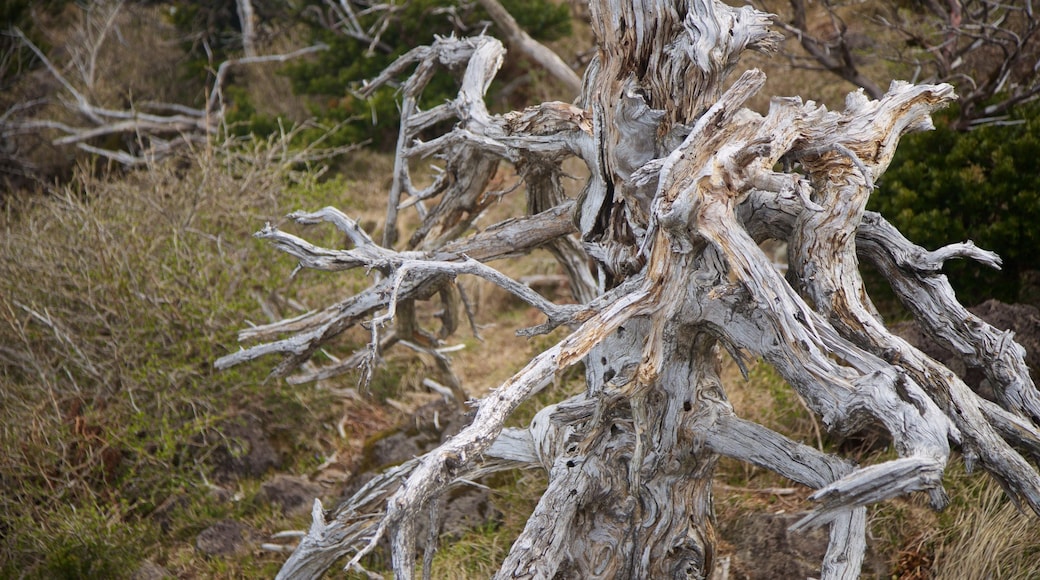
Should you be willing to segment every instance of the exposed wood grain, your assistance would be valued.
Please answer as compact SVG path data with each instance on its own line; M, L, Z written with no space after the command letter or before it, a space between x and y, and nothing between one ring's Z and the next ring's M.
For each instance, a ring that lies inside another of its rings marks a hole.
M766 81L761 71L748 71L731 83L727 78L744 50L772 50L777 40L768 15L710 0L592 0L591 13L599 51L587 70L578 104L548 103L501 115L489 113L483 98L502 61L504 47L489 37L443 39L405 54L369 86L380 86L411 72L402 85L403 115L385 231L392 231L402 208L433 203L403 249L394 249L395 233L376 244L348 217L332 209L292 215L300 223L330 222L351 240L351 249L327 249L271 227L258 234L310 268L334 271L363 267L381 273L373 286L320 311L241 332L241 338L268 341L219 359L222 368L275 352L286 356L275 372L289 372L348 327L367 322L373 338L361 361L416 335L437 338L423 327L414 301L444 296L456 275L475 275L495 283L544 313L547 322L519 333L529 335L566 325L572 332L476 403L474 421L439 448L388 471L328 514L316 506L312 528L283 568L279 577L317 577L343 555L355 566L384 539L389 540L395 576L409 579L416 571L417 518L434 514L444 493L462 479L517 466L539 467L549 474L548 486L497 575L501 578L708 578L716 560L710 484L720 455L759 465L815 490L812 510L797 526L830 525L829 545L819 573L826 579L857 578L866 548L865 506L908 493L925 492L938 510L948 502L941 474L957 449L969 467L977 462L1003 484L1011 497L1040 511L1040 477L1025 457L1040 459L1040 396L1025 366L1021 346L963 310L940 269L946 260L963 256L998 266L997 256L964 243L929 252L912 244L881 217L864 209L904 133L931 128L930 113L954 98L950 86L894 84L878 101L853 92L840 113L797 98L775 98L765 115L741 107ZM754 355L772 365L831 431L846 432L877 425L891 433L897 458L870 465L855 465L734 415L717 371L723 348L739 359ZM998 394L996 403L980 399L954 373L890 333L871 302L860 275L860 258L875 264L918 320L969 365L983 367ZM557 305L487 263L547 247L567 276L577 304ZM527 214L464 237L489 203L488 180L511 164L525 185ZM518 405L543 389L560 370L583 362L586 392L541 410L526 430L503 427ZM424 112L415 106L433 75L445 70L462 79L458 97ZM561 186L562 162L570 156L585 162L590 175L578 199L568 200ZM424 190L413 186L408 161L430 155L445 161L444 171ZM787 243L791 263L786 278L758 245L768 238ZM417 138L449 121L455 124L425 142ZM324 378L342 366L311 373ZM395 330L379 330L397 317Z

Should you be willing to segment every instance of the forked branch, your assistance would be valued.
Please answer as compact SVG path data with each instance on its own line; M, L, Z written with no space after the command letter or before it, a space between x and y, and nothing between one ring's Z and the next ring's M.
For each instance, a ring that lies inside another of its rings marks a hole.
M395 577L412 578L416 563L416 519L436 510L445 491L462 477L508 465L538 465L549 473L549 486L500 570L499 577L553 577L564 569L587 577L709 576L715 559L711 525L711 480L718 457L725 455L762 466L817 490L799 526L830 525L830 542L821 577L857 578L865 549L865 506L907 493L926 492L937 510L948 502L941 474L957 448L970 466L976 460L1005 486L1010 496L1040 512L1040 477L1025 457L1040 458L1040 397L1011 338L966 315L939 270L946 259L964 256L997 264L995 256L963 243L930 253L913 245L864 205L904 133L931 128L930 114L954 98L951 86L894 84L877 101L853 93L840 113L800 99L775 99L765 115L742 108L765 81L761 71L749 71L729 85L725 81L743 51L776 48L766 14L710 1L653 1L654 11L606 0L591 3L600 50L586 74L581 105L550 103L503 115L491 114L482 100L505 52L492 38L443 39L405 54L370 86L404 76L402 118L384 236L379 244L337 210L292 214L301 223L331 222L352 241L352 249L326 249L271 227L259 233L308 267L334 271L361 267L381 274L369 288L321 311L242 332L240 337L270 341L220 359L225 367L273 352L287 355L276 372L289 372L347 328L368 322L373 335L366 357L417 332L412 301L434 295L459 274L480 276L519 297L548 317L538 332L566 324L572 333L539 354L513 377L477 401L474 421L440 447L387 473L328 515L316 509L314 526L282 570L282 577L315 576L346 555L355 567L384 539L389 540ZM898 458L860 467L734 415L717 367L722 347L740 361L756 356L774 366L829 430L842 433L879 425L891 435ZM920 321L967 360L984 367L998 389L997 403L984 401L951 372L894 336L879 319L858 270L861 256L876 264ZM538 247L550 248L582 304L556 305L485 262L524 254ZM466 237L491 201L490 178L503 164L513 164L524 181L528 214ZM586 392L542 410L526 430L503 427L520 404L544 388L559 371L584 362ZM459 96L425 111L417 104L434 74L446 72L459 80ZM561 162L575 156L590 170L584 190L571 202L559 185ZM444 171L425 189L414 186L410 161L430 155L445 161ZM758 244L771 237L789 245L789 276L783 276ZM422 218L404 249L395 249L400 210L414 206ZM380 340L376 329L393 320L399 303L409 305L391 340Z

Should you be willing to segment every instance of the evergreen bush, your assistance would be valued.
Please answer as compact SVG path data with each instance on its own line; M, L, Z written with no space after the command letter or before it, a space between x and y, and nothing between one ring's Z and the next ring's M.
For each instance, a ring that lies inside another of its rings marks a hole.
M1006 302L1037 302L1031 279L1040 268L1035 254L1040 246L1040 103L1019 107L1012 115L1013 125L988 125L966 132L954 131L948 122L958 117L955 109L936 116L936 131L913 134L904 138L890 167L872 198L870 208L880 212L914 242L932 249L954 242L971 240L981 247L997 252L1003 260L1002 271L996 271L974 262L963 261L947 262L946 271L963 304L974 305L992 296Z

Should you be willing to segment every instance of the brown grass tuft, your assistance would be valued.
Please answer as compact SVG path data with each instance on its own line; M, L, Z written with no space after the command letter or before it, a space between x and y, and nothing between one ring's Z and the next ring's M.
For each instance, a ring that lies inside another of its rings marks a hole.
M206 576L206 564L165 559L215 516L238 510L243 518L261 518L262 526L290 526L209 498L210 452L223 441L218 430L225 421L243 413L274 418L267 431L287 470L305 470L337 450L336 425L344 408L328 391L263 382L269 368L262 365L216 373L212 361L238 346L234 333L247 320L267 322L266 310L295 315L292 304L323 303L361 279L302 274L297 281L289 277L294 263L251 235L267 221L281 221L289 211L342 203L352 190L367 191L348 180L318 181L313 170L300 171L277 142L246 142L210 153L201 152L108 179L82 166L73 182L52 194L20 198L0 220L0 576L109 577L122 575L144 556L158 557L160 565L190 566L192 576ZM335 245L336 233L318 230L315 236ZM173 504L180 507L158 518L160 506ZM269 565L278 559L267 557L248 565Z
M940 538L941 544L934 555L933 574L934 579L1011 579L1040 578L1040 523L1034 514L1021 512L1008 500L1000 486L989 478L978 477L963 491L968 499L951 514Z

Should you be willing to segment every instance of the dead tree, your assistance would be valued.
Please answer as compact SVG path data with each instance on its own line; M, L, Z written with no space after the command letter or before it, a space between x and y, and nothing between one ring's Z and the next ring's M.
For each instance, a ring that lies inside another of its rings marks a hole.
M100 82L98 59L104 45L116 35L123 2L114 2L95 2L84 7L83 22L74 35L78 41L65 47L70 56L69 67L60 67L19 29L12 30L11 34L35 55L60 88L56 94L44 99L16 104L0 116L0 139L15 141L23 135L41 133L54 136L51 141L54 146L70 146L129 167L139 167L192 147L203 145L226 128L226 108L224 90L232 71L250 65L285 62L329 48L322 43L281 54L255 55L253 26L243 24L246 56L227 59L216 66L206 101L202 106L191 106L180 103L164 102L130 103L127 107L108 106L94 97L95 83ZM131 148L101 147L98 142L112 136L124 137L137 145ZM48 111L40 112L41 107L52 102L59 103L66 113L65 119L53 118ZM252 22L254 18L250 0L240 0L239 7L242 17ZM62 71L70 67L77 73L74 77Z
M591 18L599 47L575 104L552 102L497 116L487 112L483 96L502 61L504 46L492 37L445 38L407 53L369 86L370 90L412 71L402 86L402 122L382 244L334 208L290 215L300 224L332 223L350 239L352 249L322 248L269 225L258 233L307 267L331 271L366 267L375 281L365 290L319 311L240 333L258 343L217 362L223 368L275 352L285 356L275 375L289 375L329 340L356 324L371 329L371 345L352 359L292 377L301 382L370 366L382 351L397 342L428 343L456 329L453 316L443 315L440 336L422 327L414 301L436 298L452 313L458 275L477 276L493 282L545 313L545 324L518 331L529 336L565 325L573 331L479 401L471 424L436 450L384 473L331 512L315 501L312 528L283 567L280 578L317 577L345 555L353 568L384 538L390 541L395 577L411 578L416 570L417 540L424 540L423 574L429 577L436 537L416 538L419 519L436 522L440 500L451 486L495 470L537 465L549 472L548 486L497 575L502 578L705 578L715 562L711 480L718 457L727 456L764 467L814 489L814 509L797 526L830 526L830 543L821 569L824 578L857 578L865 549L865 505L904 494L923 491L937 510L948 503L940 478L955 448L970 468L979 465L997 479L1015 502L1040 512L1040 476L1029 461L1040 458L1040 399L1014 340L962 309L941 270L946 259L967 257L997 267L998 256L963 242L929 252L914 245L865 204L904 133L931 128L930 113L956 97L951 86L896 83L877 101L853 92L841 113L795 98L775 98L764 116L741 106L764 84L764 74L754 69L727 83L743 51L776 49L770 15L709 0L658 0L645 4L591 0ZM727 353L740 365L757 356L774 366L830 430L842 433L878 424L890 433L899 458L865 466L811 448L734 414L719 376L720 354ZM987 372L997 400L981 399L952 372L891 333L881 321L860 279L860 259L874 264L917 319L947 348ZM577 304L556 305L488 264L538 248L549 247L568 275ZM503 160L515 167L525 186L528 213L465 237L489 202L488 181ZM511 413L566 368L583 362L587 387L582 394L544 408L526 429L503 428ZM441 70L457 74L461 85L457 98L424 111L416 104L427 82ZM562 162L572 156L584 162L590 173L581 195L571 200L561 188ZM409 161L433 156L445 169L424 189L413 185ZM789 244L789 272L785 279L758 245L769 238ZM396 246L399 208L418 207L424 220L405 242ZM418 137L450 121L451 129L425 141Z
M848 23L852 16L841 3L823 2L814 8L805 0L789 0L790 21L777 20L778 25L799 43L809 57L801 65L828 71L863 89L875 99L884 94L877 80L863 71L866 54L883 59L905 71L917 81L933 83L944 82L953 84L960 93L960 111L955 126L962 131L981 124L1005 121L1008 111L1019 104L1040 98L1040 21L1029 1L1021 3L992 0L958 0L946 2L926 0L906 9L894 6L880 11L871 18L856 17L863 29L853 33ZM768 9L781 3L768 0L756 0L756 5ZM877 37L864 48L864 35Z
M382 37L402 9L402 5L393 3L381 3L359 2L355 0L324 0L324 5L311 5L308 10L324 28L366 44L369 54L377 50L390 55L394 48L383 42ZM530 36L498 0L478 0L479 4L488 14L505 39L507 46L527 58L555 78L567 89L577 93L581 86L581 79L556 53ZM456 6L445 6L433 11L446 15L459 30L481 29L478 23L466 23ZM369 25L363 25L361 16L378 15Z

